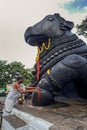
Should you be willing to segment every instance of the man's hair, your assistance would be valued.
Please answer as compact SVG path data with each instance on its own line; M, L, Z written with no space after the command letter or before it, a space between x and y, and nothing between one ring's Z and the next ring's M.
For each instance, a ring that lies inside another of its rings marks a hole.
M19 76L15 79L18 81L22 79L24 79L24 77L23 76Z

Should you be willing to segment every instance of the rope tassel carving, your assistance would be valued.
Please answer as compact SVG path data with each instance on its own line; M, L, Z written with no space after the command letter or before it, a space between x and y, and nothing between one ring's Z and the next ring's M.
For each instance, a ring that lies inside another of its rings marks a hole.
M40 77L40 58L38 58L37 67L37 81L39 81Z

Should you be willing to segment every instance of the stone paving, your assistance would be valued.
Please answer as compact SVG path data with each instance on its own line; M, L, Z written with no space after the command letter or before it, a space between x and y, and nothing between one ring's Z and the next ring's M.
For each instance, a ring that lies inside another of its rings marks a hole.
M26 100L23 105L17 105L16 108L17 109L24 112L29 113L34 116L38 118L38 117L47 121L53 124L49 129L50 130L87 130L87 100L77 99L67 99L61 98L57 100L57 103L49 106L40 107L36 107L31 105L31 101L30 100L26 102Z
M59 99L57 103L57 104L52 105L43 107L39 107L31 106L31 105L26 103L23 105L18 105L16 108L27 113L29 113L36 117L38 117L50 122L53 123L53 126L52 126L48 129L53 130L87 130L87 100L75 99L76 100L70 99Z

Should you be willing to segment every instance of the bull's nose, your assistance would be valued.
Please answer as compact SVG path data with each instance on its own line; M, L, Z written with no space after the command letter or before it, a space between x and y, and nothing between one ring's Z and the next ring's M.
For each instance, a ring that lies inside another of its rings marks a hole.
M32 29L32 27L28 27L25 32L24 35L25 40L27 43L27 40Z

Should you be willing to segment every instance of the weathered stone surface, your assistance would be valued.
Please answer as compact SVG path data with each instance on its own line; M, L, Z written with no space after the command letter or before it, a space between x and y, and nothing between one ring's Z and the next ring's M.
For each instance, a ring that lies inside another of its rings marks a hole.
M63 121L58 123L57 121L55 125L54 123L53 127L52 125L49 130L87 130L87 124L83 122L78 121L70 118L64 120Z
M9 126L10 130L14 130L15 129L19 130L21 127L21 130L26 130L26 128L30 130L49 130L87 130L87 102L86 100L78 99L77 100L71 99L67 99L61 98L60 100L59 98L57 104L52 105L48 106L40 107L36 107L31 105L31 101L27 102L26 102L22 105L17 105L15 109L13 109L18 111L14 111L14 114L17 114L17 117L12 115L8 116L4 118L4 122ZM4 130L8 130L6 128L6 126ZM20 120L23 119L24 121ZM20 118L17 118L18 117Z
M23 112L29 113L37 118L40 118L45 120L53 124L54 125L51 125L49 129L52 130L87 130L87 102L86 100L78 99L77 100L71 99L58 99L58 103L53 105L42 107L37 107L33 106L29 103L30 104L24 103L26 104L16 106L16 110L17 109L21 111L25 111Z
M3 117L2 125L1 130L30 130L29 128L29 124L28 124L22 120L21 121L20 117L16 117L15 115L8 115L10 116ZM30 129L32 130L34 129Z
M26 125L26 122L25 122L19 118L14 115L10 115L3 118L7 121L8 121L8 122L12 127L16 129L22 127Z
M34 117L31 113L27 113L23 111L21 111L19 110L14 108L13 111L14 114L22 119L28 124L30 124L28 126L29 130L49 130L49 127L53 125L53 124L41 118L39 118L35 116Z

